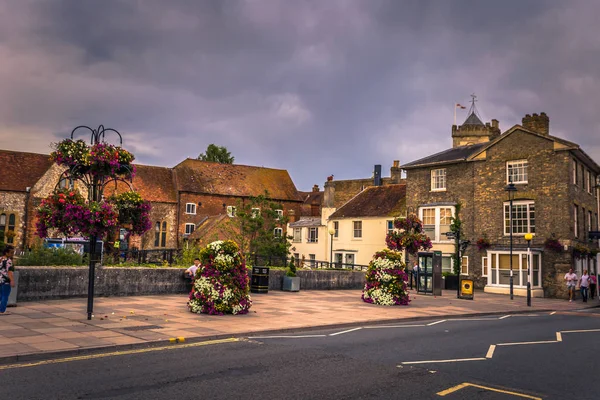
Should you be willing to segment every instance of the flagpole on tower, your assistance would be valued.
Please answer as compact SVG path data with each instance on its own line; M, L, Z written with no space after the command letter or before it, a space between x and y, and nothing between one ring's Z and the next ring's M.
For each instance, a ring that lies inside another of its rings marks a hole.
M455 103L454 106L454 124L456 127L457 123L457 116L456 112L457 108L464 109L466 109L466 107L461 105L460 103Z

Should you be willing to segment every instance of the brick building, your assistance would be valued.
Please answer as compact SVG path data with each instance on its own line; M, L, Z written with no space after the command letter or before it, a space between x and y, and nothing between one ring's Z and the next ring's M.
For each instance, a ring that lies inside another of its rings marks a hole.
M232 210L239 201L268 192L270 199L280 202L286 215L301 215L303 201L287 171L252 166L221 164L191 159L186 159L173 168L141 165L136 165L136 173L131 186L152 203L151 217L154 228L140 237L132 237L128 246L140 249L179 248L197 227L206 228L206 221L223 221L224 217L235 215ZM41 240L35 235L35 207L58 186L74 186L84 194L86 189L77 182L67 182L61 177L65 169L51 162L48 155L0 150L0 233L11 232L6 236L8 242L20 249L30 247ZM117 191L129 190L126 184L119 183ZM115 189L111 186L106 189L105 195L110 195Z
M405 164L408 208L417 211L434 245L433 250L443 251L445 270L451 270L451 256L455 250L453 241L447 240L445 233L450 230L451 217L455 216L456 204L461 203L460 219L463 223L463 238L472 242L464 253L462 273L474 279L479 287L489 292L508 293L510 274L510 218L507 185L512 182L515 186L512 214L514 288L517 295L524 295L527 278L527 242L523 239L526 233L535 234L531 246L532 258L532 287L534 296L559 297L564 295L565 287L562 276L573 266L579 274L586 269L597 273L595 257L575 258L577 248L597 248L597 244L588 239L588 232L598 230L598 189L595 184L600 168L577 144L550 135L548 116L544 113L524 116L521 125L516 125L500 135L497 119L484 125L473 106L463 126L452 126L453 147L442 152ZM544 246L547 239L557 239L563 249L559 253ZM481 249L475 244L479 241L483 245Z

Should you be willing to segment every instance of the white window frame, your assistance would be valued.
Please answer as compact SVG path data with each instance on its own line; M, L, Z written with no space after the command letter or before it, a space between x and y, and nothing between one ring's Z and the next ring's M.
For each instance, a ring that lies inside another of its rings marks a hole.
M276 220L281 220L279 219L283 218L283 210L281 209L276 209L275 211L277 215Z
M594 230L592 223L593 219L592 218L592 211L590 210L588 210L588 232Z
M293 232L293 242L299 243L297 242L302 242L302 228L298 227L295 227Z
M500 272L499 264L500 260L499 255L504 254L510 257L510 251L503 251L491 250L487 252L487 257L483 257L488 260L488 272L487 276L482 273L482 276L487 277L487 286L500 287L509 288L510 284L499 284L500 278ZM526 259L527 251L513 251L513 256L517 258L518 262L513 264L514 287L522 288L526 288L527 282L526 278L527 266L522 259ZM532 269L532 277L531 282L532 288L542 288L543 283L542 279L543 273L542 275L543 261L542 263L543 252L533 251L531 253L531 258L533 261L533 255L538 255L538 285L534 285L533 268ZM496 283L492 283L492 274L496 274ZM492 262L492 257L496 257L495 262ZM491 268L495 263L496 269ZM524 275L523 282L520 281Z
M317 267L316 266L316 255L314 254L309 254L310 267L313 268Z
M362 225L362 221L352 221L353 232L352 237L353 239L357 240L362 239L362 231L363 233ZM357 225L358 223L358 227L357 229Z
M338 238L339 236L339 221L333 221L333 225L335 233L334 234L334 238Z
M514 201L512 203L513 210L516 206L520 206L527 205L527 228L526 232L514 232L515 226L515 218L512 219L513 236L523 236L527 233L535 234L535 201L531 200L520 200ZM506 209L510 207L510 202L507 201L503 203L503 221L504 226L503 228L504 236L510 236L509 226L510 224L510 213L507 219L506 216ZM531 225L531 206L533 206L534 219L533 217L534 224Z
M574 158L573 160L572 167L572 174L573 184L576 185L577 185L577 172L578 168L577 166L577 162Z
M469 275L469 257L467 256L462 256L461 263L461 275ZM466 273L465 270L465 266L466 268Z
M275 227L273 233L274 237L282 237L283 233L283 229L279 227Z
M307 243L318 243L318 234L319 230L318 227L309 227L307 228L308 232L307 239ZM314 232L314 236L313 234Z
M227 206L227 215L232 218L236 216L236 207L234 206Z
M192 215L196 215L196 204L194 203L186 203L186 212L184 213Z
M482 259L482 275L483 277L487 277L489 274L489 260L487 256L483 256ZM490 282L488 279L488 283Z
M191 223L186 223L185 226L185 234L188 235L192 234L195 230L195 224Z
M394 221L392 220L387 220L386 223L386 234L390 234L394 232ZM391 224L391 229L390 227Z
M591 174L589 170L587 169L585 170L585 174L586 188L587 192L591 194L591 189L590 180Z
M446 191L447 185L447 179L446 168L441 168L439 169L434 169L430 171L430 175L431 185L430 187L431 191Z
M525 160L517 160L507 161L506 166L506 182L507 184L511 183L516 184L528 184L528 160L524 159ZM512 180L511 182L511 177L518 177L522 175L524 179L518 180ZM514 171L519 171L519 169L522 169L521 173L517 172L515 175ZM510 173L511 169L513 172L512 176Z
M256 218L256 217L260 216L260 208L252 208L251 210L252 218Z
M419 219L424 223L424 210L434 210L434 219L435 223L434 228L434 237L430 237L430 240L435 243L450 243L454 240L446 238L446 235L441 233L441 209L450 209L451 215L453 218L455 215L455 206L444 205L446 206L425 206L419 207Z
M574 205L574 237L577 238L579 237L579 232L578 215L579 207L576 205Z

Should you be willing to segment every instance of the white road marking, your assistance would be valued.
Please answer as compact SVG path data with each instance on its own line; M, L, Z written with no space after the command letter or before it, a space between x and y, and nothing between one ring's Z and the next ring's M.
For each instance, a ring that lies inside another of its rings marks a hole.
M452 318L447 320L447 322L462 321L495 321L499 319L500 318L492 318Z
M556 314L556 311L554 311L549 314L549 315L553 315Z
M273 339L278 338L276 339L283 338L288 338L292 339L301 338L307 338L322 337L326 337L326 335L301 335L299 336L264 336L248 337L248 339Z
M577 333L594 332L600 332L600 329L589 329L587 330L575 330L565 331L561 331L561 333Z
M391 328L402 328L423 327L427 325L380 325L378 326L366 326L363 328L368 329L372 329Z
M512 316L510 315L506 315L501 317L497 318L500 320L507 318Z
M539 341L523 342L503 343L498 343L497 346L505 346L524 345L543 344L557 343L556 339L551 341Z
M334 336L343 334L355 331L362 329L362 327L358 327L356 328L355 328L343 331L330 334L328 335L330 336Z
M446 322L446 320L441 320L437 321L427 324L427 326L431 326L441 323Z
M562 341L562 337L561 332L556 332L557 341L560 342Z
M488 359L491 359L493 356L496 346L497 345L490 345L490 346L486 355L487 360Z
M433 360L417 361L403 362L400 364L405 365L421 364L438 363L445 363L458 362L479 361L484 361L487 359L485 358L467 358L463 359L459 359L437 360Z
M517 315L512 315L512 317L537 317L541 315L538 314L515 314Z

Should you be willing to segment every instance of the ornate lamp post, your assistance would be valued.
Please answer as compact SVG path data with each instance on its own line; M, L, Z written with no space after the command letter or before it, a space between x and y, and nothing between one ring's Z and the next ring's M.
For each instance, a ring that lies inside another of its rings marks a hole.
M152 226L149 217L150 204L135 193L131 184L134 172L132 163L134 156L122 148L122 135L117 131L100 125L97 130L86 126L79 126L73 129L69 139L64 140L56 145L56 150L51 156L55 163L69 167L61 176L53 195L43 201L38 210L38 236L46 237L49 229L56 229L67 237L77 233L89 238L89 270L87 316L88 320L92 319L95 276L95 266L98 261L97 242L110 232L118 228L120 224L132 224L131 233L142 234ZM60 181L81 182L87 192L87 203L74 187L68 192L59 191ZM104 191L109 183L114 183L113 195L117 192L118 182L122 182L128 187L129 192L105 200ZM81 131L91 134L89 147L83 140L74 140L74 136ZM118 145L113 145L104 141L110 132L118 136Z
M328 232L330 235L330 266L328 267L332 268L333 262L333 237L335 233L335 230L332 223L332 225L329 227Z
M513 209L513 202L515 194L517 190L514 184L511 182L503 189L508 193L509 201L509 224L510 246L510 299L513 300L514 293L513 292L514 285L513 280L513 225L512 221Z
M531 255L530 248L531 240L533 239L533 235L531 233L527 233L524 237L527 242L527 247L528 245L527 252L527 306L531 307Z

